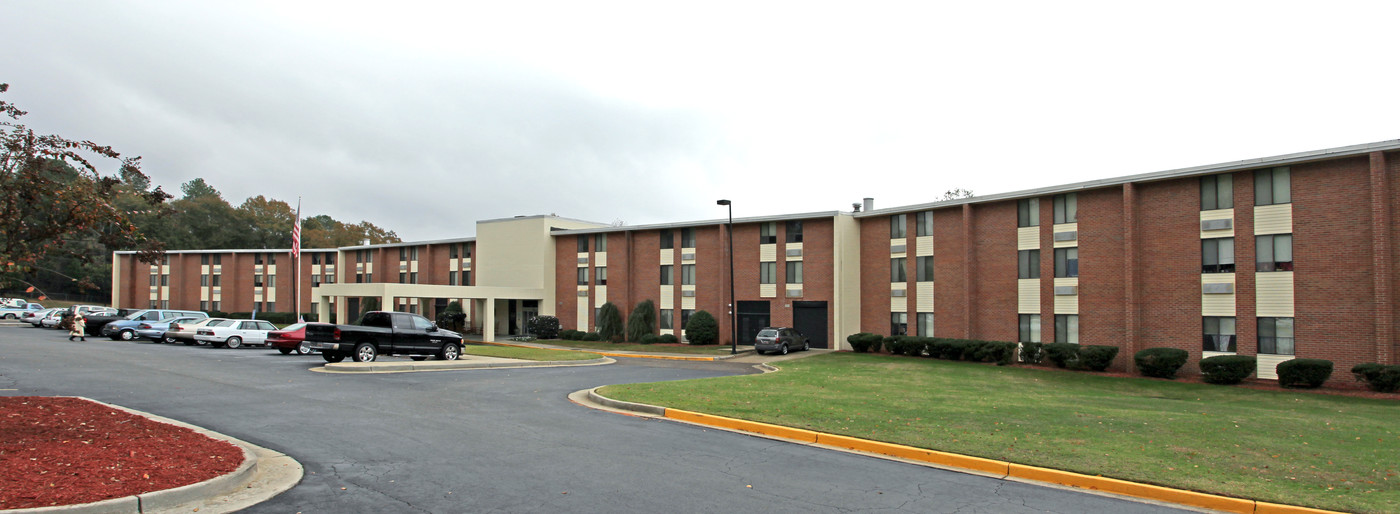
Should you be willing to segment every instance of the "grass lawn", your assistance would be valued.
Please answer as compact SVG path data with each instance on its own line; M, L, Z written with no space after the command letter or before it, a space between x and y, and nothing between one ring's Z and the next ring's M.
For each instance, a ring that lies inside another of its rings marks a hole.
M608 386L601 391L607 397L1034 465L1244 498L1338 510L1369 512L1400 512L1400 401L1351 398L1289 391L1263 391L1242 388L947 361L849 353L837 353L784 362L779 373L686 381Z
M564 361L587 360L600 358L602 356L596 354L580 352L529 348L466 344L462 350L462 354L537 361Z
M712 356L727 355L731 352L731 346L705 345L695 346L683 344L654 344L614 343L603 341L574 341L553 339L549 340L540 339L532 342L540 344L545 344L564 347L594 349L602 351L628 351L650 353L688 354ZM509 341L500 341L504 343L512 343Z

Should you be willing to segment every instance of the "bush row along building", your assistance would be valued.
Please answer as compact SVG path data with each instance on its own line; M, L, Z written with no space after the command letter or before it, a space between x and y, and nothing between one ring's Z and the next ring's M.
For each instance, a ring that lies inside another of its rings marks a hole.
M845 348L845 336L858 332L1031 342L1067 342L1121 347L1117 368L1128 367L1132 353L1153 346L1190 350L1192 366L1202 357L1234 353L1259 356L1259 377L1273 379L1275 364L1296 357L1329 358L1342 370L1362 361L1396 364L1397 275L1400 144L1398 140L986 196L876 210L868 199L863 212L816 212L733 220L734 319L744 344L763 326L796 326L819 347ZM724 219L635 226L610 226L550 215L478 221L476 237L302 251L302 309L345 320L366 296L379 298L385 307L433 315L456 298L485 339L522 332L527 318L555 314L564 328L592 329L599 307L610 300L626 313L643 299L655 302L660 333L682 335L686 319L697 310L710 311L726 329L731 321L729 231ZM113 305L248 312L293 311L289 250L170 251L158 267L140 263L127 251L114 254Z

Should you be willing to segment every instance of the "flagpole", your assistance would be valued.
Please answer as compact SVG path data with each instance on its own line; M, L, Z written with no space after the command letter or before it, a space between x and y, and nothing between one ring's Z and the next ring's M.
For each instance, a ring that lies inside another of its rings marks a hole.
M301 303L300 274L301 267L300 256L300 240L301 236L300 231L300 210L301 198L299 195L297 209L295 217L293 233L293 256L294 272L293 286L296 321L300 322L302 317L300 309Z

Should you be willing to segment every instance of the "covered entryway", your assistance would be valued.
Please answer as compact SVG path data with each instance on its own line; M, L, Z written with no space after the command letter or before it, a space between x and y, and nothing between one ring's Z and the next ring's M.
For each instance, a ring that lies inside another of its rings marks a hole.
M493 342L497 333L518 334L528 316L553 313L543 311L543 306L548 304L544 289L482 286L458 286L382 283L335 283L323 285L316 289L319 302L318 308L321 319L329 319L331 298L336 298L337 319L352 320L351 313L358 313L361 298L369 297L380 298L381 309L394 309L396 298L416 299L420 307L431 306L445 308L446 304L439 299L464 299L472 303L470 311L464 301L464 309L475 318L474 324L480 327L482 339Z
M830 348L828 336L828 312L827 301L797 301L793 303L794 313L794 328L807 337L812 348Z
M769 326L771 322L770 301L738 301L737 306L737 317L739 333L739 344L753 345L757 334L761 329Z

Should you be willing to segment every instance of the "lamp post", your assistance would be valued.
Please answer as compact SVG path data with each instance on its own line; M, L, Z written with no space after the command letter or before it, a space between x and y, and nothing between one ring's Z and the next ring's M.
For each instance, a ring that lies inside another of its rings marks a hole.
M733 225L732 206L732 201L725 199L717 200L717 205L726 206L728 209L728 220L727 227L728 239L729 273L730 284L729 293L730 300L729 307L729 314L731 325L731 355L737 354L737 324L736 315L737 311L735 298L734 275L733 238L732 229Z

